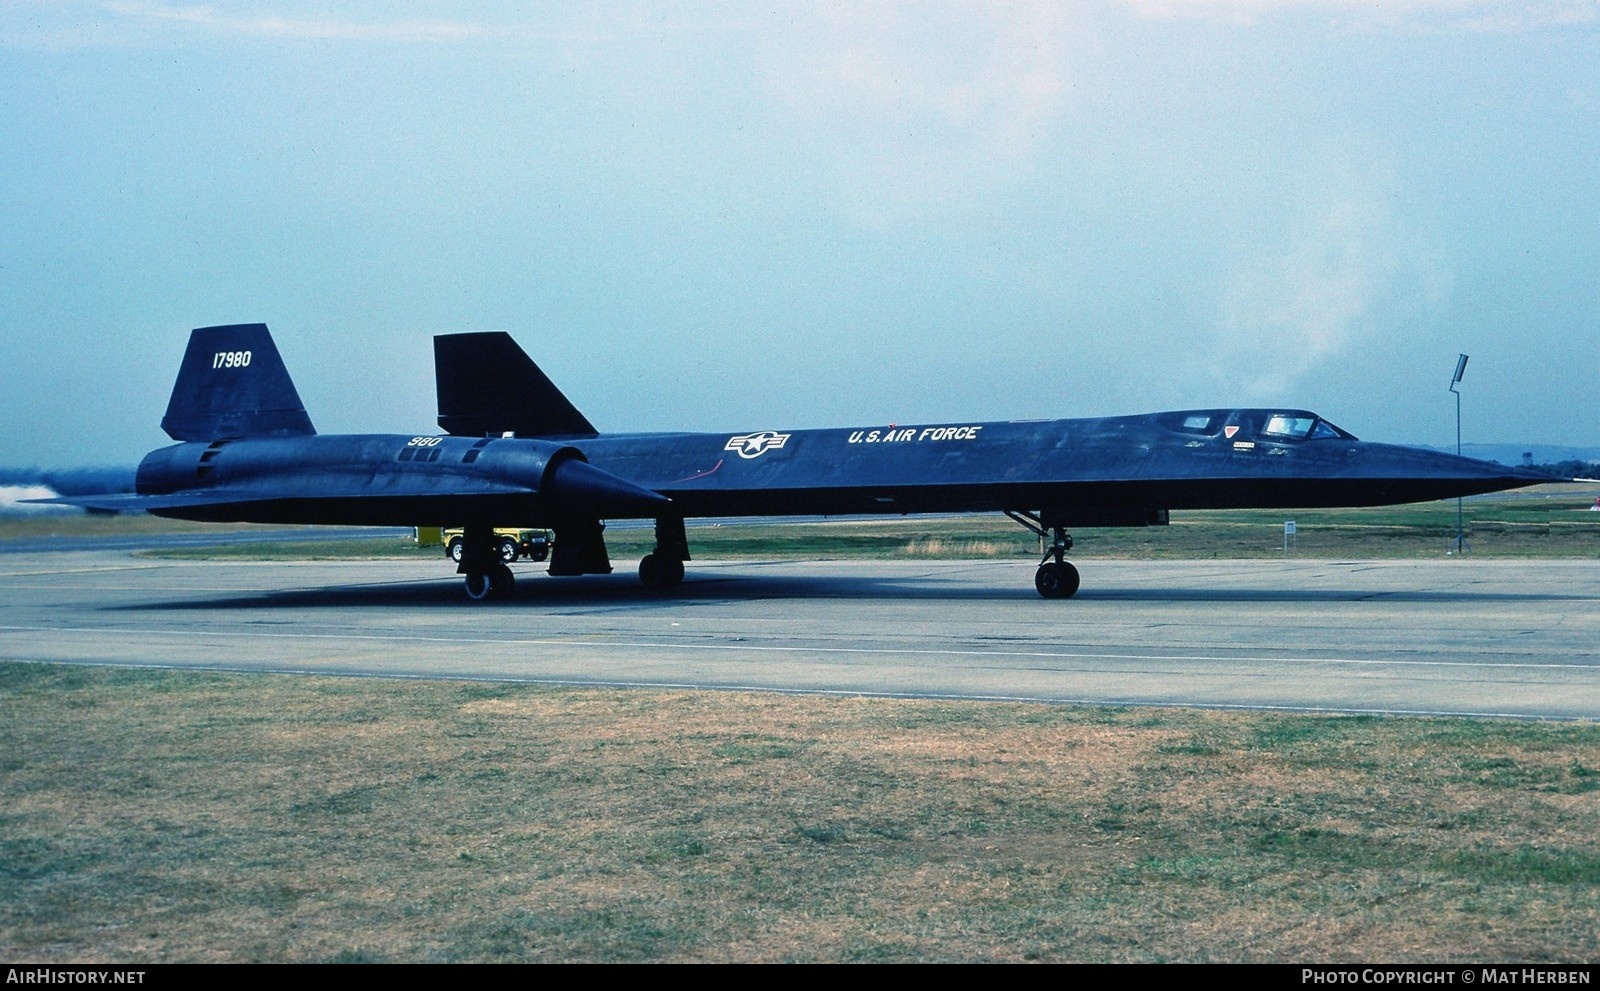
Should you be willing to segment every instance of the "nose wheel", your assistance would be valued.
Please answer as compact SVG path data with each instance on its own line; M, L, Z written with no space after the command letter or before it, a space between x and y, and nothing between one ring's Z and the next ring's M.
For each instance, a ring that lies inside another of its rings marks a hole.
M1065 560L1064 554L1074 545L1072 539L1063 526L1053 521L1048 523L1039 514L1006 510L1007 515L1040 537L1041 541L1048 535L1051 539L1051 544L1036 572L1035 587L1039 594L1046 599L1071 598L1080 588L1080 575L1075 566Z
M1058 563L1046 561L1039 566L1035 578L1036 589L1041 596L1048 599L1067 598L1075 594L1080 584L1080 575L1075 566L1065 561Z

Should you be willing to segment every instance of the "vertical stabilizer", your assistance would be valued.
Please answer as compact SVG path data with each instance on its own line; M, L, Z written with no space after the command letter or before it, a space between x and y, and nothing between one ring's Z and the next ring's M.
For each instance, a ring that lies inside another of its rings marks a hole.
M315 434L314 429L265 324L250 324L199 328L192 333L161 428L176 441L211 441L226 438Z
M507 333L496 331L435 336L438 424L451 435L468 436L496 435L509 432L524 437L591 438L599 433Z

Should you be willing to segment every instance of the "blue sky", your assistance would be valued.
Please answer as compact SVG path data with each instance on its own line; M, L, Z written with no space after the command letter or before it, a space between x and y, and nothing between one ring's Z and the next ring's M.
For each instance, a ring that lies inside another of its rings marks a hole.
M1278 404L1312 408L1368 440L1452 444L1455 406L1446 388L1458 351L1473 355L1462 391L1466 440L1600 445L1600 0L1086 0L1080 3L579 3L573 4L216 2L208 4L0 0L0 407L9 464L127 464L166 441L158 426L190 327L257 320L270 325L319 431L432 432L431 334L507 329L602 430L724 430L1101 415L1187 407Z

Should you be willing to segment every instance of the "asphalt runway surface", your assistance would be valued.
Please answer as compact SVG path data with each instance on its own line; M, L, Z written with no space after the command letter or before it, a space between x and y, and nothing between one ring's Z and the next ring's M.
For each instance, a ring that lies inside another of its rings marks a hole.
M606 577L551 579L540 565L519 565L516 598L482 605L467 601L447 561L279 562L164 561L104 549L0 557L0 657L6 660L278 673L498 680L541 683L1341 712L1600 719L1600 568L1592 561L1518 561L1460 558L1414 561L1078 561L1085 585L1074 600L1046 601L1034 594L1030 562L959 561L691 562L684 585L667 593L645 589L628 570Z

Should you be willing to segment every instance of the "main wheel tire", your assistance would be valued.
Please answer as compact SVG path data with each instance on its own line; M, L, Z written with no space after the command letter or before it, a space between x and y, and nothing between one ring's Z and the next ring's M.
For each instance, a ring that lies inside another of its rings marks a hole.
M465 590L469 599L480 602L488 599L493 589L493 583L489 574L475 573L468 573L465 578Z
M491 597L498 599L508 598L513 594L515 583L515 575L508 566L502 564L495 567L489 574Z
M1035 583L1038 593L1046 599L1069 598L1075 594L1079 587L1081 578L1078 571L1071 563L1064 562L1060 564L1050 563L1042 564L1036 573Z
M515 563L519 556L519 549L516 541L508 537L504 537L499 540L498 550L501 561L506 564Z
M453 538L447 546L447 554L451 560L458 564L462 561L464 553L463 542L461 538Z
M663 587L674 587L682 583L684 575L684 563L674 558L669 558L661 562L662 573L658 580L658 586Z
M684 575L684 563L680 560L651 553L640 560L639 573L641 582L647 586L659 588L669 588L680 584Z

